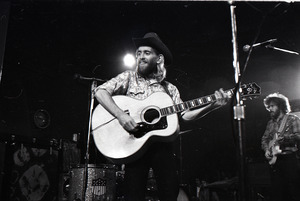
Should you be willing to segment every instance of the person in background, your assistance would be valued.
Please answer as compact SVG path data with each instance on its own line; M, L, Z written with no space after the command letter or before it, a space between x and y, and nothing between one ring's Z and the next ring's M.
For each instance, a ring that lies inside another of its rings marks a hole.
M265 109L269 112L271 118L267 124L266 129L262 137L261 144L263 150L266 158L269 162L270 166L271 180L271 189L270 193L272 201L300 201L300 190L299 161L297 155L298 147L298 143L300 139L300 119L295 115L289 113L291 112L289 101L287 97L279 93L274 93L268 95L264 100Z

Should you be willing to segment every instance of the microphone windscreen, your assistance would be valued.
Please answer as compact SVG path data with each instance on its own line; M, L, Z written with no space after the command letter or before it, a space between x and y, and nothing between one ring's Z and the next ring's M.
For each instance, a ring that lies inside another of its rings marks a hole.
M249 45L244 45L243 47L243 51L248 52L249 51L251 46Z
M81 75L79 74L74 74L73 79L76 80L80 79Z

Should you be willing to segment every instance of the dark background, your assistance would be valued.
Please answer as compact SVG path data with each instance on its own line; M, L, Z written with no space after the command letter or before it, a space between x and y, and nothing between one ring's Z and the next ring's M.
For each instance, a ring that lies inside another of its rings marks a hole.
M226 2L206 2L186 1L170 2L144 1L34 1L11 1L10 6L1 82L0 113L0 131L2 140L9 141L13 135L30 142L33 137L46 143L51 139L71 139L74 133L80 133L80 145L84 151L86 141L90 98L90 82L74 79L75 74L103 79L108 79L125 70L122 61L123 54L134 52L132 37L141 37L147 32L152 31L157 32L173 53L174 59L173 65L168 68L167 80L179 87L183 101L211 94L218 88L230 89L235 85L234 77L230 5ZM182 124L182 131L188 131L177 138L178 152L180 156L182 183L188 183L198 178L212 182L232 177L236 175L238 165L236 160L238 135L234 130L232 112L232 104L228 105L195 122ZM300 57L294 54L258 47L253 50L243 76L243 83L256 82L261 88L261 97L245 101L245 148L246 158L249 163L264 162L263 154L260 148L260 142L268 117L262 102L263 98L270 93L277 92L283 93L290 99L295 112L299 111ZM236 2L236 11L238 52L242 71L248 54L242 50L244 45L260 42L275 38L279 40L273 46L285 49L300 52L300 4L279 2ZM43 129L37 128L33 122L33 115L37 109L46 109L51 117L50 127ZM99 155L92 145L92 155Z

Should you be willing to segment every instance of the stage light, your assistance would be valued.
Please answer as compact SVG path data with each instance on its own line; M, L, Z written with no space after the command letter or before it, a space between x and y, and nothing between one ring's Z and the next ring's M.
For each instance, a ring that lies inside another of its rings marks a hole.
M132 68L134 68L136 63L135 56L131 54L126 54L123 59L123 60L125 67Z

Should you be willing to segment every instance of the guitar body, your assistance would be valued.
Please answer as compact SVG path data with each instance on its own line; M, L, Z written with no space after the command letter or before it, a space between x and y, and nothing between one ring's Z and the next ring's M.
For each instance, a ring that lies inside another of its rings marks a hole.
M275 164L277 159L277 155L283 151L281 150L279 144L278 146L277 138L277 134L275 134L273 139L269 142L269 146L268 147L271 153L272 157L269 161L270 166L271 165L274 165Z
M158 92L143 100L139 100L125 96L113 96L113 99L119 107L129 114L141 127L137 133L129 133L120 125L118 120L113 116L104 108L100 104L94 109L92 117L92 131L96 147L102 154L113 162L118 164L130 162L136 159L146 150L148 145L153 141L157 139L161 141L169 141L175 138L179 127L177 113L166 116L161 116L160 109L174 104L172 100L166 93Z

